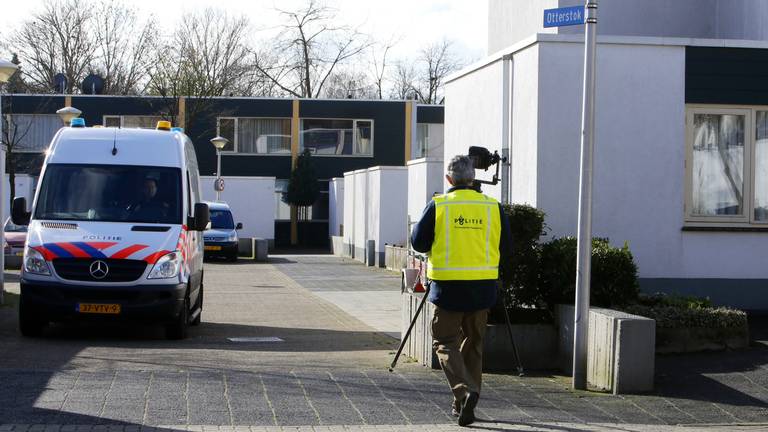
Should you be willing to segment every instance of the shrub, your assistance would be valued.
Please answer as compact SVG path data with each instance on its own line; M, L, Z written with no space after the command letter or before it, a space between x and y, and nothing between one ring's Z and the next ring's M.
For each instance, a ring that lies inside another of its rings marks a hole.
M747 317L745 312L738 310L722 307L717 308L709 307L687 307L663 305L652 306L638 305L632 305L623 309L624 311L656 320L657 328L708 328L713 329L736 328L745 328L747 324Z
M639 294L639 286L637 276L637 269L627 243L621 248L612 247L607 239L593 237L592 244L590 305L602 307L619 307L636 302ZM557 303L574 304L575 294L577 240L573 237L562 237L543 245L541 253L540 291L546 305L552 310Z
M544 221L546 213L534 207L522 204L503 205L504 212L508 216L513 240L511 262L501 263L501 271L505 288L503 293L506 297L508 307L535 306L542 306L541 298L538 288L540 249L539 238L545 234L546 225Z

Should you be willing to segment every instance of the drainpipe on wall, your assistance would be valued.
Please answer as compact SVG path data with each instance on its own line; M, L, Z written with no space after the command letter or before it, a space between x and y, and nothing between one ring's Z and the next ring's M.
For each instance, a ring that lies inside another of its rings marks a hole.
M501 203L506 204L511 203L511 183L511 150L510 152L512 137L512 82L513 78L512 71L513 56L511 54L503 56L502 61L502 89L501 93L502 97L502 140L501 147L502 151L501 174Z

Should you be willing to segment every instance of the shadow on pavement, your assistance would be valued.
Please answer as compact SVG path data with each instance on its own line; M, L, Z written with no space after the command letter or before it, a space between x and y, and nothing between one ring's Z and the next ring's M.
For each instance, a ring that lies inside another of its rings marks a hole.
M753 396L739 389L751 388L750 393L759 393L765 396L766 390L765 386L768 381L768 349L761 346L754 346L744 350L656 356L656 395L681 399L696 400L729 405L768 408L766 401Z

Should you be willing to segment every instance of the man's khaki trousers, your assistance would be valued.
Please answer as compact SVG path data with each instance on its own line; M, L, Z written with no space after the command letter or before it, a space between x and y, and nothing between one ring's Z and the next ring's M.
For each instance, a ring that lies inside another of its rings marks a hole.
M483 338L485 333L488 314L488 309L468 312L453 312L435 306L431 327L434 349L454 395L455 401L461 402L468 392L480 392L482 377Z

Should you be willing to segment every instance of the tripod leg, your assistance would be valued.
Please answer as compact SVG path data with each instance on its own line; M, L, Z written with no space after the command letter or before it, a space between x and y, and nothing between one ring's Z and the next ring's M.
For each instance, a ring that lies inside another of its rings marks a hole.
M424 296L419 305L406 333L402 339L399 347L391 364L388 368L389 372L393 372L396 365L407 341L418 318L422 310L424 305L428 298L431 286L431 283L428 283L425 291Z
M517 366L518 376L524 376L524 372L522 364L520 358L514 339L511 326L511 319L510 321L508 310L506 306L506 301L502 292L502 304L504 311L505 319L508 332L512 346L515 359Z

